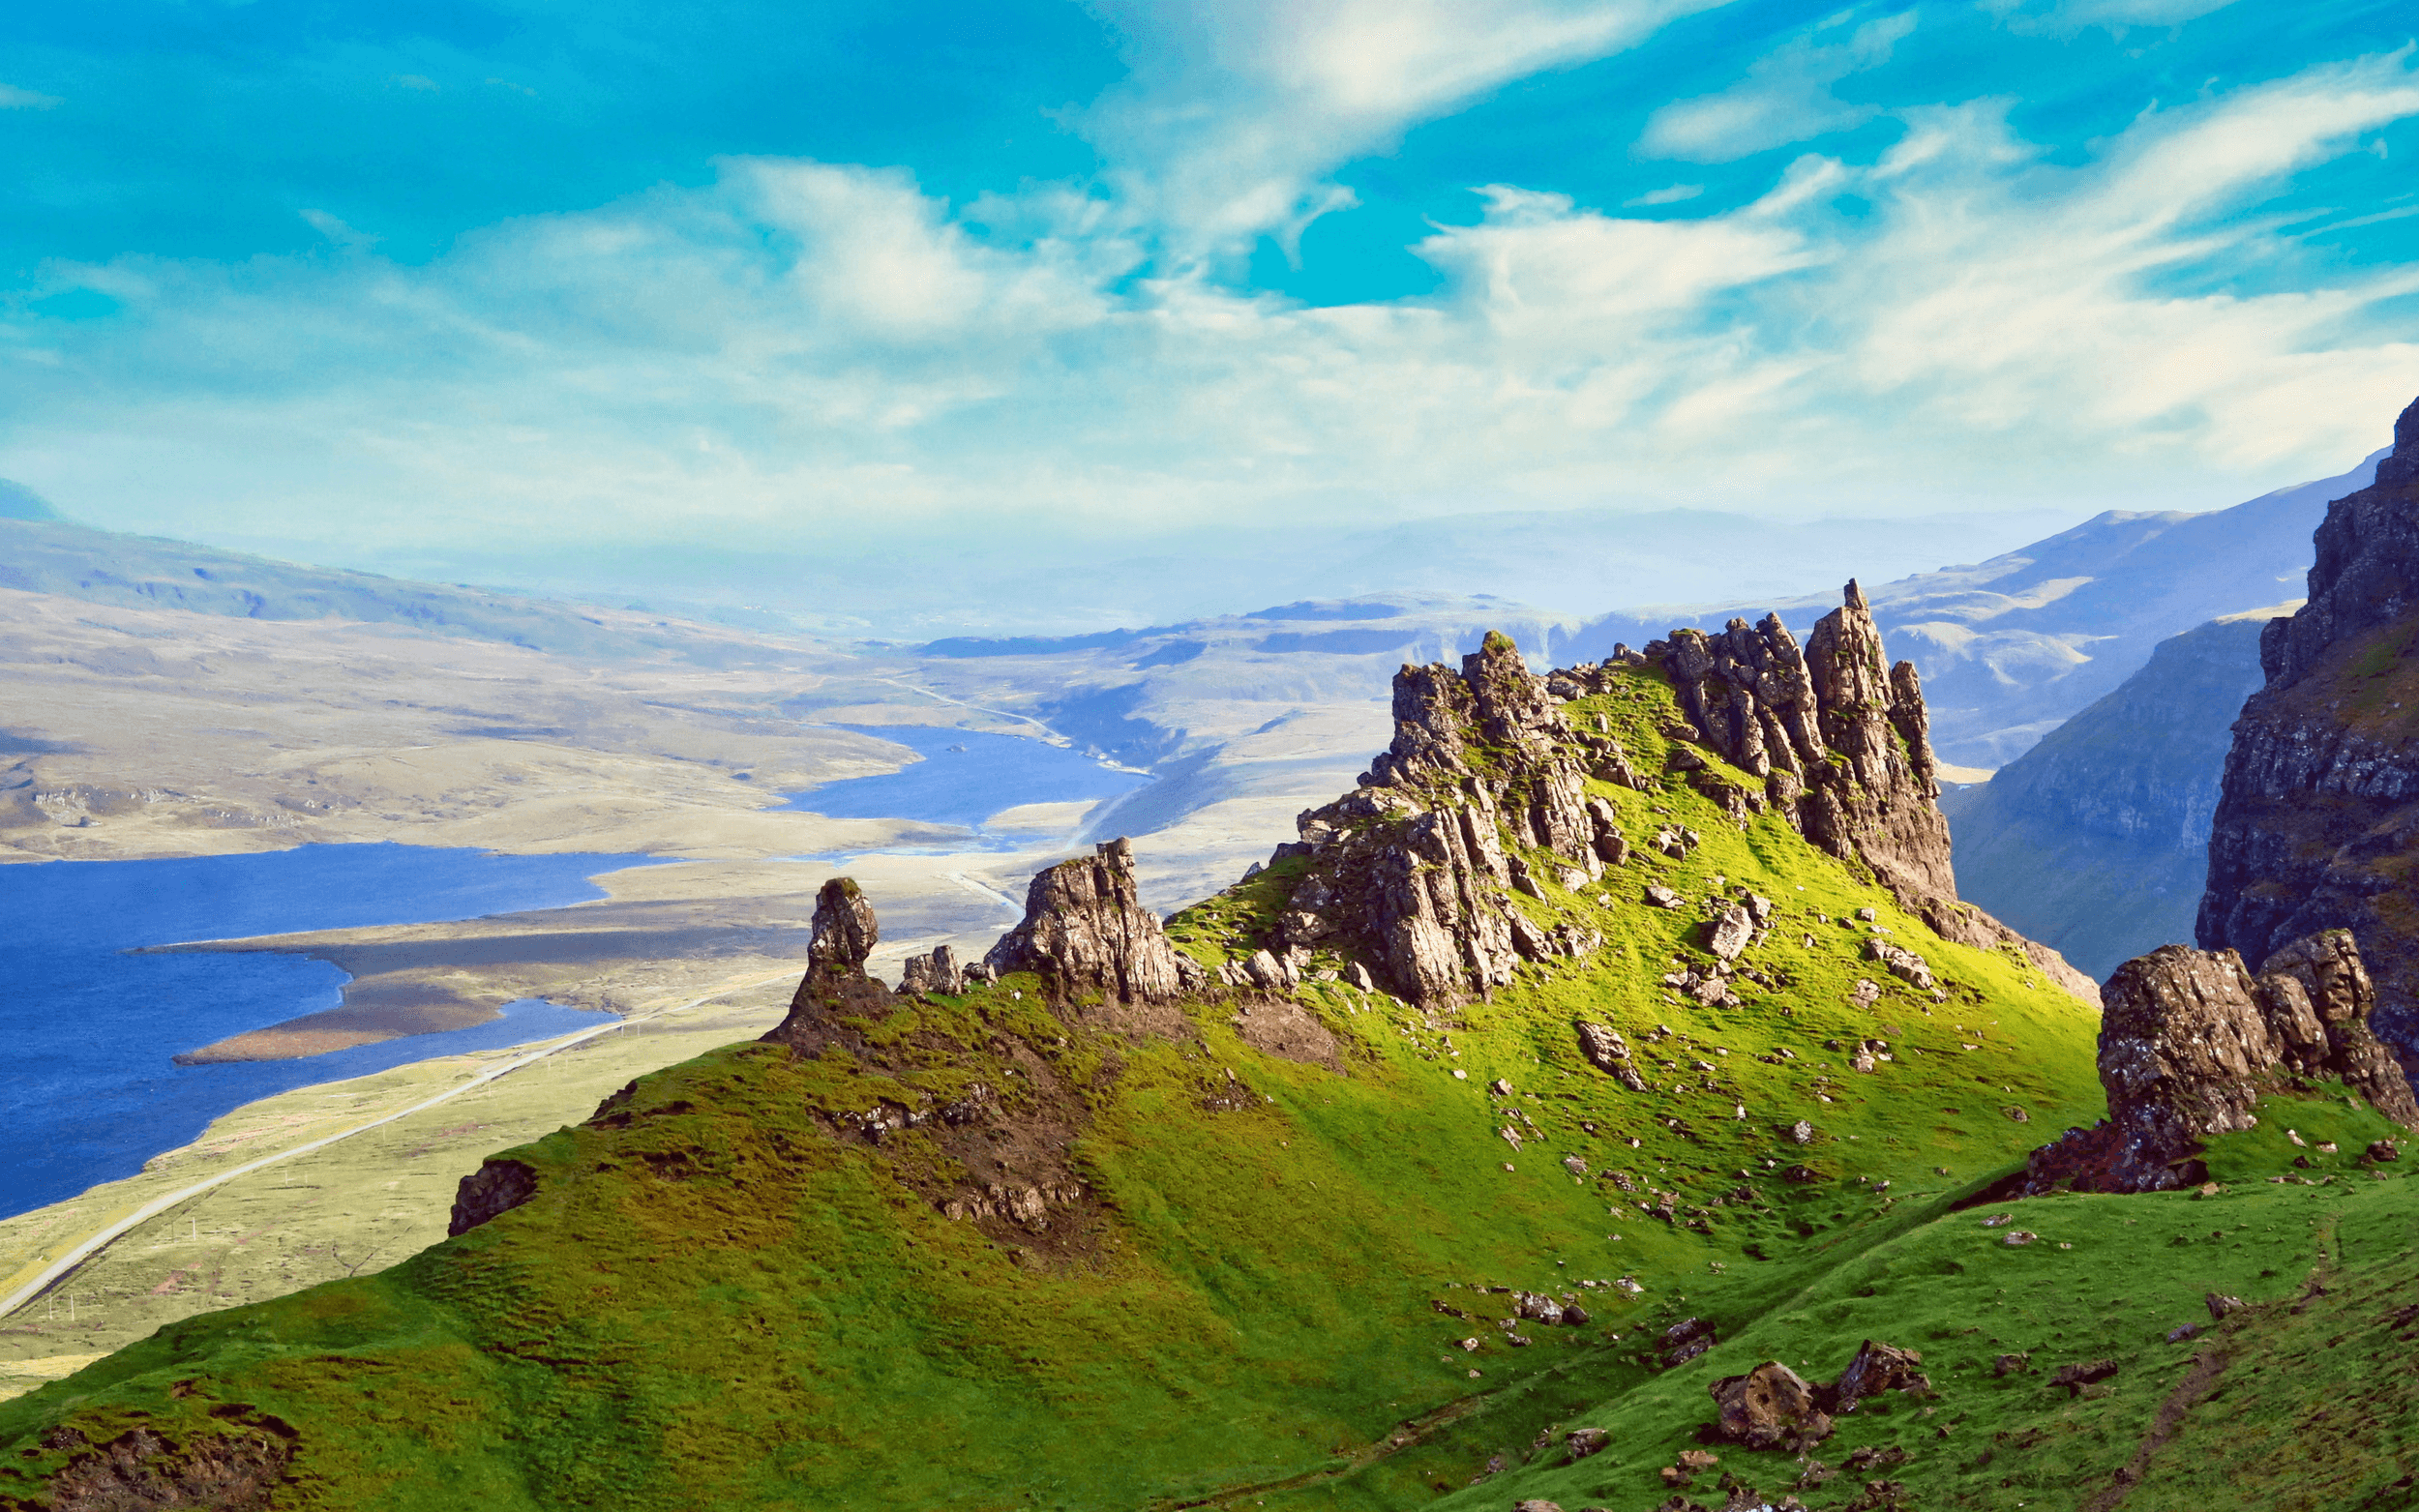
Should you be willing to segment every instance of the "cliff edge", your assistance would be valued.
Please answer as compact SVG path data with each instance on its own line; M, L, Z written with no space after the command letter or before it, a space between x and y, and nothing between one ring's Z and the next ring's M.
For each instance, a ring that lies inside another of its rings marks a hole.
M2409 903L2407 880L2419 860L2419 661L2410 654L2419 641L2419 401L2396 424L2394 451L2378 464L2375 484L2333 502L2317 532L2307 604L2293 615L2269 621L2260 639L2263 686L2248 699L2235 726L2212 829L2208 879L2195 929L2200 946L2238 951L2255 971L2285 944L2327 929L2349 929L2376 980L2375 1031L2409 1067L2419 1067L2419 913Z

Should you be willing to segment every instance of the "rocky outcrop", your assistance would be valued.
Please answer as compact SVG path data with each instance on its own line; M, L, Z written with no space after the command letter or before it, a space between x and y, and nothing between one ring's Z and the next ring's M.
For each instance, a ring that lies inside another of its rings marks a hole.
M904 963L899 992L908 994L937 993L954 995L966 991L966 977L950 947L944 944L935 948L929 955L911 956Z
M1752 627L1736 617L1717 636L1686 629L1646 646L1644 656L1666 671L1697 738L1732 765L1763 781L1761 795L1739 795L1742 806L1777 808L1807 840L1834 856L1859 862L1944 938L1986 949L2016 944L2046 973L2085 1001L2097 1000L2095 987L2053 950L2022 936L1957 896L1949 829L1936 802L1940 796L1920 679L1912 663L1887 664L1881 635L1859 584L1852 580L1843 589L1843 606L1819 620L1803 650L1776 614ZM1691 780L1718 801L1720 781L1709 775Z
M1096 845L1094 856L1062 862L1036 875L1029 887L1025 919L994 945L983 963L998 974L1028 970L1041 976L1046 991L1064 1002L1095 997L1130 1003L1167 1000L1203 980L1200 968L1174 949L1157 916L1140 904L1131 842L1122 838Z
M1587 777L1635 779L1618 743L1603 733L1574 731L1562 718L1544 682L1530 673L1509 638L1492 633L1457 672L1444 665L1404 668L1394 679L1395 738L1351 794L1298 818L1301 852L1317 858L1280 917L1269 965L1283 970L1319 949L1338 949L1371 963L1398 993L1423 1004L1459 1001L1508 983L1520 962L1588 954L1601 939L1571 925L1542 927L1509 904L1509 891L1543 892L1533 867L1507 844L1543 851L1562 884L1586 886L1628 858L1628 846L1611 806L1585 793Z
M1832 1435L1834 1419L1817 1406L1815 1388L1782 1363L1769 1360L1744 1375L1725 1378L1708 1385L1718 1411L1715 1431L1722 1439L1751 1449L1776 1449L1800 1454Z
M1608 888L1607 871L1628 865L1633 850L1610 800L1588 792L1588 780L1647 790L1670 779L1645 779L1600 714L1572 725L1561 705L1623 687L1615 667L1596 664L1533 676L1509 639L1492 633L1460 666L1404 667L1393 682L1394 738L1350 794L1298 817L1300 843L1280 847L1275 860L1311 859L1261 951L1221 970L1229 984L1269 992L1292 987L1315 955L1329 951L1422 1006L1449 1005L1509 984L1522 964L1588 957L1603 943L1599 932L1568 916L1549 923L1512 902ZM1671 726L1671 771L1743 820L1777 801L1815 842L1889 879L1950 937L1990 948L2021 939L1956 898L1945 827L1936 809L1922 697L1911 668L1884 669L1878 636L1853 583L1846 608L1825 620L1804 655L1776 618L1751 632L1740 621L1718 637L1682 630L1623 666L1660 665L1692 723ZM1771 903L1750 896L1709 921L1705 941L1724 968L1762 934ZM2027 946L2044 970L2088 1000L2095 989L2047 950ZM1650 841L1665 856L1686 856L1698 837L1670 825ZM1749 789L1700 753L1709 750L1763 783ZM1650 880L1643 892L1650 904L1676 907L1679 896Z
M2210 841L2208 880L2195 930L2201 946L2237 950L2256 970L2285 943L2329 928L2349 929L2378 982L2374 1028L2408 1067L2419 1067L2419 918L2403 903L2411 867L2419 864L2419 659L2410 654L2419 643L2419 401L2396 423L2394 452L2377 465L2375 484L2333 502L2316 532L2306 604L2292 616L2269 621L2260 642L2263 682L2235 724Z
M448 1237L461 1235L531 1200L537 1188L535 1170L520 1160L488 1158L479 1169L461 1180L447 1230Z
M2294 942L2271 956L2271 970L2255 978L2237 953L2168 945L2118 967L2105 985L2098 1062L2111 1115L2092 1130L2075 1130L2031 1156L2023 1191L2041 1194L2063 1182L2083 1191L2133 1192L2174 1189L2205 1178L2198 1157L2209 1139L2254 1126L2260 1097L2308 1086L2307 1076L2335 1076L2397 1122L2419 1128L2419 1110L2402 1069L2366 1028L2374 993L2349 934L2336 932Z
M894 997L889 989L864 972L864 964L881 936L873 910L854 879L842 876L828 879L819 891L811 925L808 964L783 1023L762 1037L765 1041L786 1044L800 1054L816 1054L834 1043L851 1050L860 1049L860 1037L843 1023L850 1018L880 1019L890 1011Z

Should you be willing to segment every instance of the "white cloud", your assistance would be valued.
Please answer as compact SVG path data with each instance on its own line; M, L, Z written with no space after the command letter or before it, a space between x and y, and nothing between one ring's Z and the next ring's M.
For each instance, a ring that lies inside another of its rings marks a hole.
M62 98L0 83L0 109L50 109L63 103Z
M1290 240L1315 216L1352 201L1320 177L1346 160L1388 148L1401 131L1515 78L1598 58L1635 44L1677 17L1727 4L1729 0L1240 0L1210 7L1162 6L1136 0L1095 0L1092 8L1123 37L1132 76L1088 110L1078 125L1113 162L1122 193L1161 231L1178 262L1233 249L1270 231Z
M1876 106L1843 103L1833 92L1833 86L1853 74L1887 61L1895 44L1915 30L1916 16L1912 11L1863 24L1828 44L1816 40L1837 31L1841 20L1837 16L1757 59L1742 81L1717 94L1676 102L1654 112L1637 146L1641 156L1709 163L1725 162L1861 125L1881 113Z
M1444 276L1432 296L1314 309L1153 265L1131 205L1056 186L951 210L902 173L784 160L732 160L707 189L664 189L591 212L502 222L419 268L363 255L213 268L134 258L55 277L113 292L134 318L65 328L0 315L0 472L38 478L88 519L173 532L183 510L262 537L496 546L577 522L585 539L728 541L823 552L946 532L978 544L1128 536L1212 522L1283 541L1300 523L1497 505L1713 502L1781 512L1936 510L1942 497L2163 506L2217 502L2340 468L2371 448L2419 385L2412 268L2360 268L2277 291L2217 293L2228 269L2275 262L2290 244L2241 207L2380 124L2419 114L2419 82L2400 57L2328 69L2138 119L2089 164L2050 163L1988 104L1905 112L1906 138L1869 168L1806 155L1750 205L1691 219L1630 218L1514 185L1485 188L1475 223L1437 226L1413 249Z

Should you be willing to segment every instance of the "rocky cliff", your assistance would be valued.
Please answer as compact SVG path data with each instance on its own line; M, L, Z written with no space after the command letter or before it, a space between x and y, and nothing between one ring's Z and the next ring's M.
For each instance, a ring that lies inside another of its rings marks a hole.
M2409 1065L2419 1065L2419 913L2411 907L2408 880L2419 860L2419 660L2410 654L2419 641L2419 401L2397 421L2394 452L2377 465L2375 484L2334 501L2317 531L2307 603L2294 615L2270 621L2260 640L2264 685L2248 700L2235 726L2211 835L2208 884L2198 914L2197 938L2205 948L2234 948L2256 969L2285 943L2323 929L2349 929L2378 980L2375 1029Z
M2191 939L2208 871L2208 843L2233 721L2261 681L2257 640L2278 608L2221 618L2160 643L2146 666L1983 784L1946 790L1940 804L1951 824L1959 894L2099 977L2165 942Z
M2084 1191L2134 1192L2171 1189L2200 1180L2207 1173L2196 1158L2209 1139L2254 1126L2258 1099L2272 1093L2313 1089L2312 1077L2335 1078L2395 1122L2419 1129L2419 1110L2404 1071L2369 1030L2375 992L2350 934L2336 930L2292 942L2270 954L2268 970L2255 978L2238 953L2169 945L2120 965L2105 984L2098 1060L2111 1114L2092 1130L2070 1130L2061 1141L2032 1154L2024 1190L2043 1193L2063 1182Z
M1549 882L1570 893L1589 893L1642 842L1678 855L1692 843L1677 828L1632 841L1609 801L1587 793L1588 779L1646 791L1676 776L1743 823L1771 808L1829 854L1862 865L1944 937L1984 948L2015 947L2075 994L2096 1001L2096 987L2058 957L1957 900L1946 823L1939 813L1923 695L1911 665L1885 666L1879 634L1853 581L1841 608L1820 622L1803 651L1776 616L1751 629L1739 619L1716 637L1685 629L1619 660L1663 672L1689 723L1665 730L1674 741L1662 770L1642 774L1600 718L1575 728L1560 711L1567 701L1610 692L1617 679L1605 663L1532 675L1509 639L1494 635L1460 666L1404 667L1393 683L1394 738L1350 794L1298 817L1299 844L1280 848L1277 859L1309 858L1255 975L1296 972L1317 952L1333 951L1420 1004L1452 1003L1508 984L1520 964L1589 956L1602 937L1585 922L1514 906L1512 894L1545 901ZM1760 782L1744 786L1707 756Z

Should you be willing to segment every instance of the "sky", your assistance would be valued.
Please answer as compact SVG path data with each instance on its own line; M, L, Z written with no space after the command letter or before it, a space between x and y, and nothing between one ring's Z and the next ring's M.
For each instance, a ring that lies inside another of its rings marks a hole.
M2211 508L2355 464L2419 389L2419 22L2404 0L2005 0L1825 7L1739 0L1266 0L828 6L542 0L94 0L9 11L0 48L0 470L85 522L382 570L554 585L746 578L757 598L816 598L815 583L1014 580L1015 593L916 610L934 625L1103 619L1129 604L1079 581L1132 561L1174 576L1203 544L1299 562L1346 536L1423 520L1708 509L1788 521L1912 519L1991 548L2105 508Z

